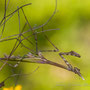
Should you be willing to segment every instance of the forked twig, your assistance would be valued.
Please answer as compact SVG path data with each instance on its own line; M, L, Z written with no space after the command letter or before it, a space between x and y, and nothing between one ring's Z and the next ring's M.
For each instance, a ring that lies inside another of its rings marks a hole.
M10 16L14 13L16 12L23 7L27 6L32 4L33 3L30 3L23 5L11 13L9 14L5 17L4 16L0 23L0 25L1 25L4 19Z

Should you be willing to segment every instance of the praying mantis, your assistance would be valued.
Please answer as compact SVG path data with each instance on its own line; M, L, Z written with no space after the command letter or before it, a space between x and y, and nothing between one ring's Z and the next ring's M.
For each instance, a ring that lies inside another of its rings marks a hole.
M56 6L54 11L50 18L43 24L36 27L32 27L27 18L23 9L23 8L32 4L33 3L29 3L21 6L22 7L17 6L17 9L11 13L7 15L6 14L6 13L8 6L6 3L6 0L5 1L5 10L3 18L0 23L0 27L3 27L0 38L1 38L0 41L0 43L6 41L12 40L16 40L16 41L9 55L4 55L4 57L0 57L0 61L4 63L3 64L0 68L0 72L4 67L6 65L7 65L11 67L18 67L18 66L21 62L26 63L34 63L47 64L62 68L63 69L65 69L69 71L73 72L78 75L84 80L84 79L81 74L80 71L80 69L76 67L73 67L64 57L64 55L69 55L74 56L79 58L81 57L79 53L78 55L78 53L74 51L66 52L60 52L59 51L59 49L50 41L48 37L45 33L46 32L54 30L60 30L58 29L52 29L44 30L44 26L48 24L48 23L52 18L55 15L57 7L57 0L56 1ZM19 32L20 33L16 34L6 37L2 39L1 37L2 37L5 30L4 30L6 22L11 18L13 17L13 15L17 12L18 12L18 16L19 28ZM42 33L42 34L46 39L55 49L53 50L39 50L38 47L38 39L37 34L40 34L38 33ZM62 58L62 60L65 62L66 66L63 65L52 61L50 60L49 60L42 55L42 52L58 52L60 53L57 54ZM29 50L29 52L27 52L27 54L23 56L14 56L13 54L19 46L19 45L23 45L21 46L24 47L24 48ZM23 14L26 21L21 31L20 20L20 14L19 10L21 10ZM10 76L5 79L5 80L0 83L0 87L3 87L4 86L4 82L8 79L15 76L26 75L24 74L14 74ZM26 46L23 42L24 40L28 40L26 41L28 42L32 45L35 45L35 50L31 49L31 48ZM34 37L35 42L34 43L28 38L32 38L30 37ZM27 25L28 25L29 29L25 31L24 30L26 26ZM8 62L17 62L15 63L17 64L13 65ZM24 35L27 33L33 33L27 36ZM41 29L43 31L37 31L37 29Z

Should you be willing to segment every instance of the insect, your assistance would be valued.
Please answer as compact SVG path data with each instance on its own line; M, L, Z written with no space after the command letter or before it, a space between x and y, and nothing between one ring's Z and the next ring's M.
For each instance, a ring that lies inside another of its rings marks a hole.
M16 34L6 37L2 39L0 39L0 43L1 42L12 40L16 40L16 41L9 55L5 55L3 56L5 57L1 58L0 59L1 62L2 60L3 64L0 68L0 72L6 64L10 66L11 67L18 67L18 66L21 62L36 63L47 64L59 67L75 73L76 74L78 74L83 80L85 79L81 76L80 69L76 68L78 67L73 67L64 57L64 55L70 55L78 57L79 57L81 56L77 53L73 51L67 52L60 52L59 55L65 63L68 66L65 66L61 64L54 62L45 58L42 54L42 52L59 52L59 49L50 41L48 37L45 33L45 32L55 30L60 30L58 29L52 29L44 30L44 26L48 24L48 23L52 18L55 15L57 7L57 0L56 1L56 6L54 11L51 17L43 24L36 27L32 27L27 18L23 9L25 7L29 5L31 5L31 3L20 6L22 7L17 6L17 9L11 13L7 15L6 14L7 7L6 2L6 0L5 1L5 9L4 16L0 23L0 26L3 26L2 32L1 35L2 38L6 22L11 18L12 18L15 13L18 12L19 32L20 33ZM42 33L42 34L46 39L46 40L50 42L50 44L56 49L52 50L39 50L38 47L38 39L37 35L40 33ZM26 49L30 50L29 51L28 53L23 56L14 56L14 53L20 45ZM20 14L19 10L21 10L23 14L26 21L22 29L21 30ZM35 46L35 50L34 50L31 48L25 45L27 44L24 43L22 42L26 40L28 42L29 42L30 45ZM16 64L14 65L10 64L9 61L16 62ZM25 31L25 28L28 24L29 29ZM33 42L28 38L32 38L33 37L35 42ZM1 82L0 87L4 86L4 82ZM37 29L41 29L43 31L37 31ZM16 74L11 75L13 76L16 75ZM18 75L22 75L20 74L18 74ZM27 34L30 33L29 35ZM6 81L5 79L4 81Z

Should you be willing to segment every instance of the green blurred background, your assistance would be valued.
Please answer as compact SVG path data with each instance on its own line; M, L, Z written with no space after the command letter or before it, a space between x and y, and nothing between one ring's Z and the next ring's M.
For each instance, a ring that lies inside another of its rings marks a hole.
M65 56L70 63L74 66L80 68L82 74L85 79L86 80L83 80L78 76L73 73L57 67L48 65L34 64L23 63L19 65L19 67L13 69L7 65L0 72L0 81L4 80L7 77L13 73L27 73L31 72L38 66L40 66L38 70L32 74L27 76L28 77L23 76L21 77L11 78L6 81L6 86L4 87L9 87L16 84L15 83L23 85L22 86L22 90L89 90L90 88L90 69L89 71L90 65L90 39L90 0L57 0L57 11L53 18L50 21L44 28L45 29L51 29L60 28L60 30L55 31L45 32L50 40L54 43L56 47L58 47L60 51L56 53L57 52L52 53L48 52L43 53L44 56L48 59L59 63L64 64L63 59L62 61L58 54L60 52L68 52L72 50L78 52L81 56L81 58L79 59L75 57L69 56ZM46 22L52 14L55 8L55 0L10 0L7 11L7 15L16 9L18 5L19 6L29 3L33 3L31 4L33 5L27 6L23 8L28 19L32 27L34 27L42 24ZM6 23L5 30L3 36L4 37L15 34L19 32L18 15L18 13L14 13L16 14ZM1 42L0 45L0 57L2 57L4 53L9 54L13 47L15 41L13 40L14 41ZM46 40L42 34L38 34L38 46L39 50L54 49L50 43ZM23 55L28 53L28 50L20 46L13 55ZM0 22L3 17L4 13L4 0L0 0ZM25 23L25 20L23 15L21 11L20 10L21 25L21 29ZM30 28L28 27L27 26L26 30ZM28 42L25 43L29 46ZM2 28L1 26L0 31Z

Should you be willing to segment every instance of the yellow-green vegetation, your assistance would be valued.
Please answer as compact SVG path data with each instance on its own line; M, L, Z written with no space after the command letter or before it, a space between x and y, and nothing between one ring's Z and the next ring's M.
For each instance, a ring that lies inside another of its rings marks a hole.
M13 77L9 79L5 82L6 87L14 86L16 82L21 85L22 85L22 90L89 90L90 88L90 69L89 71L90 65L90 9L90 0L57 0L57 11L53 18L52 18L44 28L45 30L50 29L54 29L58 28L61 30L57 30L46 32L45 32L50 40L53 42L55 46L59 48L60 52L44 52L43 55L48 59L59 63L64 64L63 60L59 57L58 53L61 52L68 52L72 50L78 52L81 56L80 60L76 57L70 56L65 56L67 59L72 65L80 68L82 75L85 79L86 80L83 80L79 77L73 73L65 70L64 69L53 66L40 64L30 63L21 63L13 72L13 69L7 65L0 71L0 81L2 81L7 77L13 73L28 73L33 72L33 70L39 66L39 69L33 73L27 76L19 76ZM17 6L21 6L28 3L32 3L32 5L27 6L23 8L26 15L32 27L34 27L42 24L46 22L51 16L52 15L55 8L55 0L10 0L6 14L8 15L8 14L17 9ZM18 13L16 12L13 17L8 20L5 26L5 31L4 29L3 37L5 37L9 35L17 34L19 31ZM5 53L8 55L12 49L14 44L15 40L12 41L0 42L0 57L2 57ZM54 49L52 45L47 41L41 33L39 34L38 35L38 46L39 50L43 50ZM14 55L22 55L27 54L28 50L21 46L15 51ZM4 0L0 0L0 22L4 14ZM23 14L20 9L21 29L22 29L25 23L25 20ZM25 44L30 47L36 49L32 46L30 46L26 41ZM25 30L30 29L27 26ZM2 27L0 27L1 31ZM2 65L1 63L0 66Z

